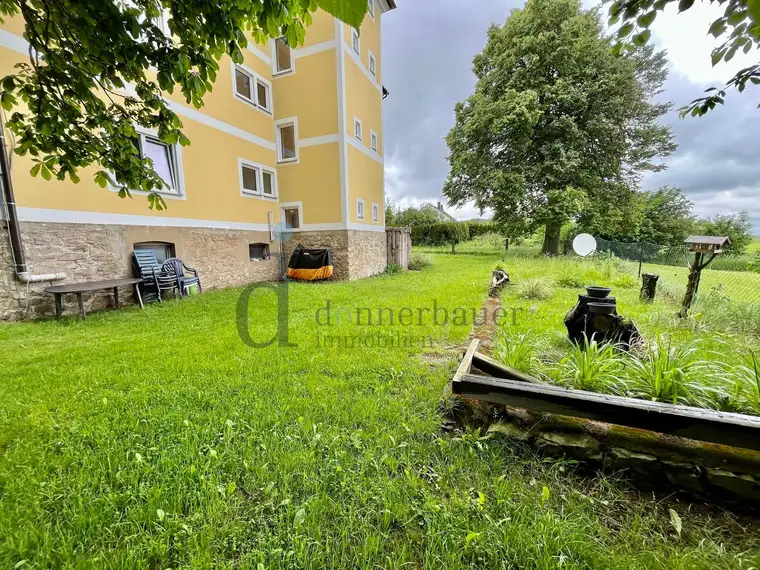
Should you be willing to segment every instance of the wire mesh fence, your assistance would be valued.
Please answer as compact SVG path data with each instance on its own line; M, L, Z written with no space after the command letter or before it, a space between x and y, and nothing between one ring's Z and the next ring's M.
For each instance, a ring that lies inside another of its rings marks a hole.
M685 294L689 272L694 256L685 245L673 246L665 246L646 242L626 243L597 238L597 252L611 254L631 263L631 269L635 271L640 279L642 273L650 273L659 275L657 294L676 303L680 303ZM760 271L754 269L750 258L746 256L720 254L702 272L696 299L704 307L730 304L737 307L753 305L752 309L760 316Z

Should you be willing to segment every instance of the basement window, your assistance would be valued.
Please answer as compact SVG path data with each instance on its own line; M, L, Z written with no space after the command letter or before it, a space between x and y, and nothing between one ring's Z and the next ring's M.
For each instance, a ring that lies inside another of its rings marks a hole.
M159 265L164 263L167 259L176 257L175 244L170 242L139 242L133 244L133 251L152 251L155 255Z
M249 245L249 259L254 261L270 260L269 245L264 243L254 243Z

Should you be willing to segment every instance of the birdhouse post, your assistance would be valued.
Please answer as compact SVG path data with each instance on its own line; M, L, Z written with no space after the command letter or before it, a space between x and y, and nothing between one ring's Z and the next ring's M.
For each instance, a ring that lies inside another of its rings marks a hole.
M698 291L701 275L701 271L709 265L722 250L723 246L730 243L730 239L725 236L690 236L686 239L685 243L689 251L694 253L694 258L690 267L690 271L688 279L686 292L678 315L682 318L686 317L696 295ZM704 256L709 256L706 261Z

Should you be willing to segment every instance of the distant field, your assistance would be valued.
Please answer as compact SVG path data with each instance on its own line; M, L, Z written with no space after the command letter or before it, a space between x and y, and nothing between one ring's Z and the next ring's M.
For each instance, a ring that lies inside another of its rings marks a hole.
M760 251L760 236L753 236L753 241L748 248L748 250L753 252L756 251Z

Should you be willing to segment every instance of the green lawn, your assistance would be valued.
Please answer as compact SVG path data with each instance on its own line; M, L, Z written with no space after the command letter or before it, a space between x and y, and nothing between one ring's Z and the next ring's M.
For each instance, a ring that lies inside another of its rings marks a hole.
M180 302L90 315L86 323L75 320L0 326L0 568L420 568L747 568L760 566L760 527L752 521L631 492L623 481L601 476L583 478L567 462L542 460L504 440L471 433L451 437L441 433L438 405L454 365L452 348L464 345L470 325L435 326L428 317L422 325L382 327L384 335L431 337L443 348L432 350L413 347L353 348L316 346L326 334L359 335L369 329L346 323L319 328L314 317L329 299L332 310L352 307L412 309L437 307L479 309L496 257L436 255L430 269L346 283L290 286L290 339L297 347L250 348L239 340L234 313L240 290L212 292ZM250 311L252 336L262 340L274 334L276 309L273 293L261 290L253 295ZM540 317L560 331L561 315L539 309L518 326ZM679 538L670 522L669 507L679 511L684 528ZM569 290L556 299L556 307L571 301L575 293ZM638 315L641 309L623 300L624 309ZM528 274L528 265L514 268L517 275Z

